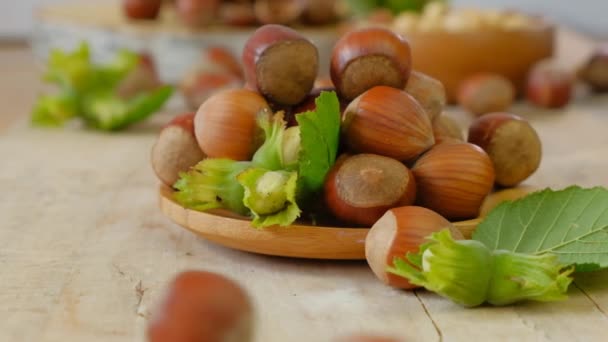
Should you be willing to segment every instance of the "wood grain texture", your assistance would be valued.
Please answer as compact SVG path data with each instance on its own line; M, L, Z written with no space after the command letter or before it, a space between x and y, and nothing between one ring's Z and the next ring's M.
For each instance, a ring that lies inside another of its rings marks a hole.
M608 323L608 271L577 275L569 301L547 304L529 303L503 308L464 309L425 291L407 292L393 290L378 282L364 261L318 261L271 257L236 251L208 242L167 219L158 208L158 183L148 165L149 152L159 128L170 116L163 115L121 134L101 134L72 127L56 130L33 129L27 125L27 115L39 85L32 76L6 72L0 80L0 89L8 89L12 95L2 97L0 126L9 127L0 131L0 186L3 190L0 205L0 341L144 341L144 328L166 285L175 274L185 269L202 269L222 273L240 282L252 295L256 310L255 342L328 341L337 336L359 332L373 333L398 337L405 341L603 341ZM588 97L582 91L572 105L561 111L541 111L520 103L512 110L530 120L542 138L544 158L538 171L526 184L559 188L578 182L581 186L608 185L608 114L608 96ZM561 59L573 65L589 46L582 38L566 34L558 45ZM3 70L34 70L26 50L7 54L0 47ZM446 113L465 125L471 120L463 113L452 108Z

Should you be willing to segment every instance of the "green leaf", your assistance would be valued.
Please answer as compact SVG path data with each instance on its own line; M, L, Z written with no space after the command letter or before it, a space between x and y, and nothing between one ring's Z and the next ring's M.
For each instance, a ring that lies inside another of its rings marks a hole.
M558 256L560 262L567 265L576 265L577 271L588 271L608 267L608 190L601 187L586 189L575 186L558 191L548 189L531 194L520 200L501 204L490 213L478 227L473 235L473 239L480 241L493 250L499 249L522 253L535 254L552 253Z
M293 223L299 216L301 212L296 202L296 188L298 176L296 172L278 171L272 171L256 167L252 167L244 171L237 176L239 183L244 187L245 191L243 202L247 208L249 208L254 216L252 225L257 228L261 228L276 225L287 226Z
M322 92L316 100L316 110L297 114L296 118L300 128L300 140L301 148L299 158L299 179L301 190L307 193L315 193L322 188L327 173L334 164L337 154L339 142L340 122L340 107L338 98L334 92Z

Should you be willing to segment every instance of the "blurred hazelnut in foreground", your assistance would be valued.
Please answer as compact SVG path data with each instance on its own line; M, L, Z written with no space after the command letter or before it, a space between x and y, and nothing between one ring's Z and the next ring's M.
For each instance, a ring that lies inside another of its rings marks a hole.
M221 275L203 271L188 271L179 274L171 283L163 301L151 321L148 328L148 341L153 342L218 342L231 341L246 342L252 339L252 306L249 298L243 289L233 281Z

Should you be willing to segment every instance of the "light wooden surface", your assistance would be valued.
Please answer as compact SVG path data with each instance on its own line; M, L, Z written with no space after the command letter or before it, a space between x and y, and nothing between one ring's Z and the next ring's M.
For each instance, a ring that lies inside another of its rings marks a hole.
M3 191L0 203L0 341L144 341L144 325L171 276L184 269L202 269L220 272L241 282L251 293L256 307L256 342L327 341L336 336L360 331L390 335L411 341L605 341L608 321L608 272L578 275L568 301L548 304L530 303L502 308L465 309L425 291L405 292L390 289L378 282L364 262L312 261L261 256L232 250L214 245L171 222L158 209L156 181L148 165L149 151L159 125L167 119L167 114L122 134L103 134L76 129L44 130L29 128L26 117L32 100L39 89L28 54L21 50L0 49L0 85L2 104L0 116L0 187ZM608 185L608 96L589 98L581 96L567 110L544 113L519 104L514 110L531 119L543 140L545 157L538 173L530 179L529 184L559 188L574 183L584 186ZM589 45L583 39L564 36L563 49L572 66ZM466 122L463 114L452 110L452 115Z
M286 227L268 227L264 229L253 229L249 218L232 213L226 210L214 210L206 212L200 212L183 207L173 199L173 189L163 185L159 190L159 202L160 210L171 220L207 240L235 249L269 255L315 259L352 260L365 260L365 241L369 228L318 226L296 223ZM482 220L482 216L504 201L517 199L524 196L533 190L524 186L495 192L487 196L481 207L482 211L480 217L463 221L453 222L455 228L459 229L465 238L470 238L477 226Z

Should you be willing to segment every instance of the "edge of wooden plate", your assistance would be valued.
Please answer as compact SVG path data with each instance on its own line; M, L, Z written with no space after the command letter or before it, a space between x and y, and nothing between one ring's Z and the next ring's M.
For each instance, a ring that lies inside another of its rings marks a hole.
M262 229L256 229L251 226L249 220L224 210L215 210L207 212L201 212L185 208L173 200L173 190L167 186L161 185L159 192L159 205L162 212L176 223L209 241L231 248L255 253L278 256L315 259L356 260L365 259L365 239L369 228L359 228L314 226L302 224L294 224L288 227L275 226ZM532 187L519 187L499 191L489 195L482 206L480 218L465 221L453 222L454 226L462 232L465 237L469 238L485 214L504 201L520 198L532 191Z

